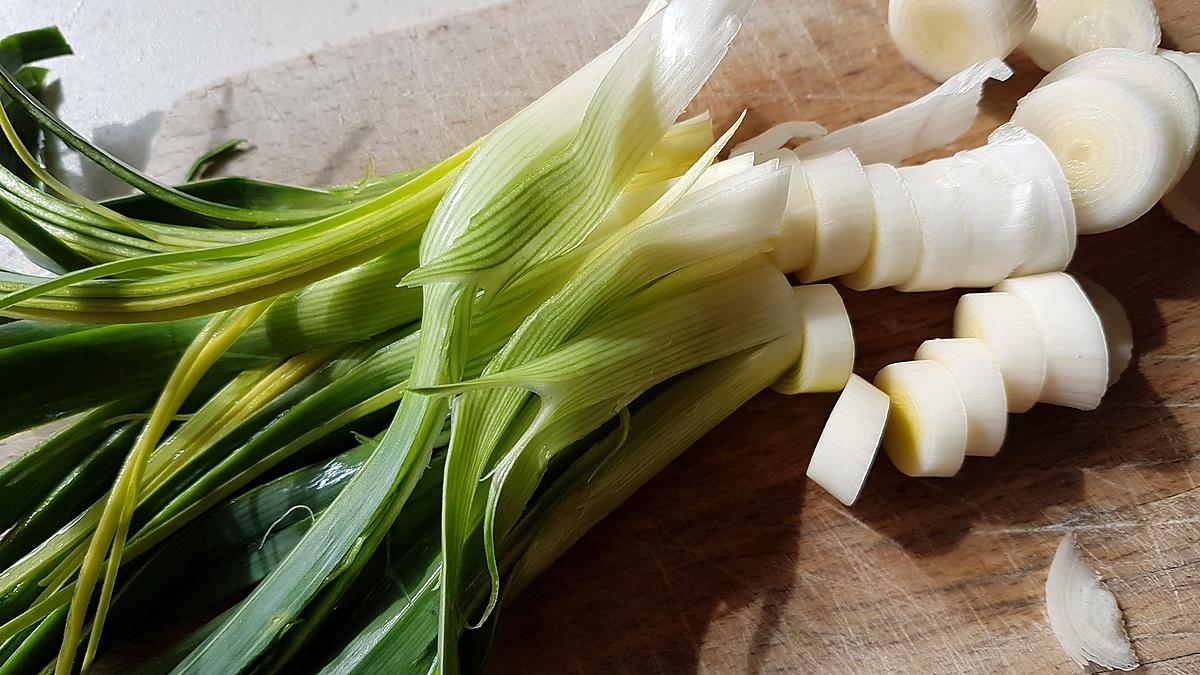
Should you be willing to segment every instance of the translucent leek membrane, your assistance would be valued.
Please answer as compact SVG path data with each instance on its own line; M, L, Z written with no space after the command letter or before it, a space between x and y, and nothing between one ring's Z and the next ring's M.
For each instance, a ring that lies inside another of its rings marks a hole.
M929 150L937 149L955 141L968 131L976 117L984 85L990 79L1005 80L1013 73L1000 59L991 59L966 68L926 95L910 103L868 120L825 135L822 128L810 122L788 122L777 126L735 147L733 154L754 153L767 156L793 139L810 138L814 139L797 147L795 152L801 159L815 157L844 149L853 150L863 164L883 163L898 164L905 159Z
M793 287L794 298L800 313L803 330L803 348L799 361L771 387L776 391L787 394L841 391L852 373L855 356L855 345L849 317L844 304L835 287L827 283Z
M988 346L980 340L971 338L926 340L916 351L915 359L938 361L950 371L964 403L968 423L966 455L993 456L999 452L1005 438L1008 411L1006 394L998 362Z
M1129 224L1148 211L1169 190L1179 163L1180 148L1170 145L1177 137L1177 120L1174 111L1161 108L1139 93L1106 78L1080 75L1062 79L1035 90L1019 101L1011 122L1028 130L1043 140L1059 160L1070 187L1080 232L1091 233L1108 231Z
M968 425L966 409L950 371L938 361L909 361L886 366L875 376L874 385L890 398L890 410L884 435L883 448L893 463L903 474L915 477L949 477L957 473L965 457Z
M816 212L816 227L812 262L796 275L805 282L822 280L853 272L860 268L866 260L870 250L875 218L875 209L870 188L864 171L855 154L849 149L809 160L804 164Z
M883 435L889 412L889 397L858 375L852 375L834 406L814 450L806 472L807 476L844 504L850 506L858 499L874 460Z
M928 291L945 290L956 286L966 271L970 249L970 243L963 200L944 172L938 165L931 163L925 165L900 168L899 172L913 200L921 232L921 247L915 271L910 279L896 288L903 291Z
M1037 223L1036 238L1025 259L1012 273L1017 276L1065 269L1073 256L1077 241L1076 213L1066 175L1051 149L1038 137L1026 130L1012 124L1004 124L992 133L986 145L959 153L961 159L978 161L997 171L1007 174L1014 189L1014 200L1031 199L1030 206L1034 213L1027 215ZM1011 214L1019 218L1022 214L1018 209Z
M896 168L888 164L872 164L864 169L875 203L875 221L870 251L865 262L857 271L841 277L842 283L855 290L866 290L894 286L909 281L915 272L921 251L921 227L911 194Z
M954 336L961 338L977 338L988 346L996 360L1002 376L1010 412L1020 413L1029 410L1041 396L1046 376L1046 353L1038 320L1031 307L1020 298L1010 293L991 292L967 294L960 298L954 314Z
M1176 185L1191 165L1200 141L1200 99L1192 80L1179 64L1159 54L1141 52L1120 48L1105 48L1086 53L1072 59L1052 71L1039 83L1038 88L1072 77L1084 75L1107 78L1140 95L1158 109L1173 113L1175 121L1168 147L1178 154L1178 163L1171 185Z
M995 291L1011 293L1027 303L1036 317L1046 353L1046 373L1040 401L1090 411L1098 406L1107 388L1109 377L1108 349L1101 319L1078 282L1072 276L1062 273L1049 273L1006 280L995 287Z
M903 56L920 71L935 80L943 81L970 65L993 58L1004 59L1025 39L1033 25L1037 12L1034 0L889 0L888 27L890 35Z
M1037 17L1022 47L1038 67L1048 72L1074 57L1090 51L1106 47L1121 47L1152 53L1161 41L1161 31L1153 0L1037 0Z

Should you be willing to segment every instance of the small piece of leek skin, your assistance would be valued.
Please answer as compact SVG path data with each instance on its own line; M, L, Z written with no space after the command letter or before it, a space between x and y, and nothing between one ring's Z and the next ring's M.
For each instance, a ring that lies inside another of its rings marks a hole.
M1050 567L1045 586L1046 610L1052 631L1062 647L1076 664L1087 669L1090 661L1105 669L1134 670L1140 665L1125 629L1121 610L1115 597L1083 555L1073 533L1068 532L1060 542Z
M837 400L818 440L805 474L846 506L851 506L859 497L868 474L873 464L886 427L890 407L888 396L859 376L852 375Z
M1107 345L1101 320L1079 283L1072 276L1062 273L1049 273L1006 280L993 290L1014 294L1029 305L1035 315L1046 353L1046 375L1039 401L1085 410L1093 410L1099 405L1108 385L1109 367Z
M920 230L921 249L913 276L897 287L900 291L913 292L944 290L957 286L965 273L970 249L969 233L965 219L965 204L944 172L936 164L902 167L899 172L910 195L917 213Z
M1172 133L1168 144L1179 156L1179 162L1169 186L1174 187L1191 165L1200 142L1200 100L1196 88L1188 74L1175 62L1161 55L1120 48L1105 48L1082 54L1061 65L1045 76L1035 89L1075 76L1095 76L1113 81L1143 97L1159 110L1168 111L1176 122L1171 128Z
M869 184L858 158L849 150L842 150L832 154L807 160L805 169L816 212L816 224L813 256L808 266L795 274L803 282L818 281L854 272L862 266L870 251L875 215L875 209Z
M949 477L957 473L963 463L967 443L968 423L965 407L957 386L949 370L938 361L909 361L886 366L875 376L874 385L890 398L890 410L884 435L883 448L896 468L906 475L916 477Z
M1008 408L1003 379L996 359L987 345L980 340L971 338L930 339L921 344L913 357L917 360L934 360L945 366L950 373L960 393L967 416L967 434L966 455L971 456L993 456L998 453L1003 443L1006 432Z
M852 374L855 355L855 343L849 317L840 295L834 286L827 284L815 284L793 287L793 299L799 311L803 328L803 349L799 358L771 387L775 391L786 394L833 392L842 390Z
M1012 75L1012 70L999 59L992 59L965 69L928 94L910 103L878 116L799 145L794 152L803 160L843 149L853 150L863 164L887 163L897 165L912 156L950 144L967 132L975 120L984 85L989 79L1006 80ZM768 131L762 135L736 146L732 154L748 152L767 154L781 147L788 139Z
M1148 211L1167 191L1179 166L1180 148L1170 145L1170 140L1176 137L1177 122L1173 112L1159 108L1140 94L1106 78L1081 75L1060 80L1033 91L1019 101L1011 123L1027 129L1045 142L1056 155L1067 177L1078 219L1079 231L1085 233L1103 232L1127 225Z
M866 260L859 269L839 278L843 284L855 290L876 289L899 285L913 278L920 257L921 241L920 224L912 196L896 168L888 164L873 164L863 168L874 199L876 213L871 248Z
M993 59L1004 59L1027 37L1037 16L1035 0L890 0L888 7L888 30L896 46L907 61L930 78L941 82L973 64Z
M1046 351L1037 318L1029 305L1011 293L968 293L959 299L954 316L954 337L975 338L985 343L995 356L1002 375L1010 412L1019 413L1028 411L1041 397L1046 375Z
M1121 47L1144 52L1154 52L1161 40L1161 31L1153 0L1107 0L1101 4L1093 0L1037 0L1037 18L1022 47L1039 68L1049 71L1076 56L1104 47Z

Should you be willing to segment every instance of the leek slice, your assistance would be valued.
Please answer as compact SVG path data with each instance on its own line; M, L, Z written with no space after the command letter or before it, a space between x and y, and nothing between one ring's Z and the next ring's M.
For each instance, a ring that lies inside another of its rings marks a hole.
M887 395L857 375L852 374L834 406L815 447L805 474L846 506L851 506L859 497L883 436L889 413L889 399Z
M970 252L970 233L967 227L963 200L938 163L901 168L899 172L909 193L912 197L920 229L920 252L915 270L911 277L896 288L905 292L945 290L958 285L966 270Z
M884 434L883 447L893 464L905 475L916 477L946 477L955 475L963 463L967 442L968 419L965 406L951 373L942 363L935 361L909 361L886 366L875 376L874 385L890 398L890 409Z
M890 0L888 8L888 30L901 55L923 73L936 81L944 81L968 66L994 58L1003 60L1027 37L1037 16L1035 0Z
M966 455L993 456L999 452L1005 436L1008 410L1006 392L997 360L985 343L972 338L926 340L916 351L915 360L936 360L948 369L957 387L965 408L967 419Z
M843 150L832 154L808 160L804 165L816 213L816 225L812 261L797 273L797 277L806 282L822 280L853 272L862 266L870 251L875 219L874 205L866 176L858 159L851 150Z
M866 290L900 285L913 277L921 254L921 226L912 196L897 169L889 164L874 164L863 168L873 196L876 213L871 248L866 260L858 270L840 278L843 284L855 290Z
M847 310L835 287L827 283L793 287L793 297L801 317L803 329L803 347L799 360L771 386L773 390L784 394L812 393L841 391L852 374L855 356L855 342Z
M1132 324L1121 302L1107 290L1094 281L1084 277L1075 277L1099 316L1107 345L1109 368L1107 386L1112 387L1131 363L1134 344Z
M1039 322L1031 307L1020 298L1010 293L991 292L967 294L960 298L954 314L954 337L975 338L987 345L996 359L1001 373L1010 412L1026 412L1038 401L1042 394L1046 376L1046 351Z
M1038 67L1048 72L1074 57L1103 47L1121 47L1152 53L1161 41L1161 33L1157 13L1152 0L1107 0L1100 2L1093 0L1037 0L1037 17L1022 47Z

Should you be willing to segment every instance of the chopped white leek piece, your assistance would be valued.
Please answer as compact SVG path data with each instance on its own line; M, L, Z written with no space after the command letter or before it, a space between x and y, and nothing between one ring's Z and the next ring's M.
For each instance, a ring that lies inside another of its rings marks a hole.
M885 366L876 376L873 384L890 398L890 409L882 446L894 465L904 474L915 477L949 477L957 473L963 463L967 441L967 416L964 404L949 370L938 361L909 361Z
M1161 31L1153 0L1037 0L1037 17L1029 34L1022 46L1037 66L1048 72L1077 55L1105 47L1121 47L1148 52L1154 51L1160 43Z
M1040 401L1090 411L1098 406L1107 388L1109 376L1108 350L1100 317L1077 281L1066 273L1057 272L1005 280L993 290L1013 294L1025 301L1035 314L1044 345L1046 370Z
M965 271L970 248L969 233L965 222L964 205L953 185L935 160L924 165L900 168L899 172L912 198L918 218L921 235L921 247L915 271L909 280L896 287L903 291L928 291L945 290L956 286Z
M1190 169L1179 182L1176 187L1160 201L1171 216L1195 231L1200 232L1200 162L1194 159ZM1158 53L1170 60L1185 71L1196 88L1200 91L1200 53L1186 53L1160 49Z
M817 224L817 210L809 184L807 169L790 150L785 149L774 152L772 156L778 158L782 166L791 169L788 196L779 236L771 242L774 248L769 257L776 268L786 273L796 272L809 265L813 257Z
M817 222L812 261L796 274L804 282L823 280L853 272L862 266L870 251L875 218L875 209L870 188L864 171L855 154L849 150L842 150L835 153L811 159L804 162L808 177L808 183L816 209Z
M1108 78L1129 89L1138 93L1158 109L1172 112L1178 124L1172 127L1174 134L1169 142L1170 147L1181 149L1175 174L1171 184L1175 185L1191 165L1200 141L1200 97L1190 77L1178 64L1162 55L1135 51L1122 48L1105 48L1083 54L1072 59L1050 72L1036 88L1042 87L1070 77L1085 75Z
M916 350L915 359L939 361L948 369L960 393L967 414L967 435L966 454L976 456L993 456L999 452L1005 438L1008 412L1007 398L999 365L989 347L980 340L972 338L928 339Z
M1144 214L1164 195L1174 179L1182 149L1170 144L1177 138L1175 113L1160 108L1142 95L1107 78L1080 75L1063 79L1035 90L1019 101L1011 122L1028 130L1043 140L1055 154L1067 178L1076 212L1079 233L1098 233L1125 226Z
M920 71L935 80L943 81L969 65L993 58L1005 58L1025 39L1033 25L1037 12L1034 0L889 0L888 27L892 38L902 55Z
M865 263L856 271L840 278L844 285L856 290L878 289L897 285L906 282L913 276L920 255L921 231L913 200L897 169L891 165L881 163L867 166L864 171L874 196L876 214L871 248Z
M912 156L950 144L967 132L975 121L984 85L989 79L1006 80L1012 75L1012 70L999 59L991 59L966 68L923 97L891 111L800 145L795 151L801 159L818 156L847 148L853 150L863 164L883 163L897 164Z
M949 180L955 187L964 206L964 216L969 235L970 247L965 269L957 285L961 287L989 287L1010 276L1017 268L1031 259L1044 227L1049 224L1045 214L1044 186L1031 181L1018 181L1006 170L966 153L962 153L941 164Z
M1046 372L1046 354L1036 315L1028 304L1014 294L993 292L966 294L959 299L954 316L954 337L977 338L986 344L995 357L1002 376L1010 412L1019 413L1028 411L1038 400L1042 393Z
M845 505L850 506L857 500L873 463L883 435L889 412L889 397L858 375L851 375L833 408L815 447L806 472L807 476Z
M791 121L778 124L769 128L765 131L733 147L730 153L731 157L747 154L754 155L759 162L762 157L770 157L775 151L785 148L792 140L804 140L824 137L828 132L823 126L817 123L808 121Z
M1073 533L1067 533L1060 542L1051 564L1045 586L1046 609L1051 629L1062 647L1077 665L1086 668L1089 661L1103 668L1127 671L1138 667L1139 663L1123 624L1123 615L1115 597L1081 553Z
M786 394L833 392L843 390L852 373L855 355L855 347L852 329L846 308L835 287L829 284L814 284L793 287L793 295L801 316L803 331L803 347L799 362L771 386L776 391Z
M1134 343L1131 321L1120 301L1107 290L1094 281L1078 275L1076 278L1099 316L1107 345L1109 362L1108 386L1115 384L1131 362Z
M1009 123L1002 125L991 134L987 145L960 153L959 156L977 159L1008 174L1013 182L1034 185L1040 188L1026 193L1034 200L1039 224L1037 238L1025 261L1014 270L1013 275L1025 275L1065 269L1073 256L1077 241L1076 213L1066 176L1056 156L1042 140L1023 128Z

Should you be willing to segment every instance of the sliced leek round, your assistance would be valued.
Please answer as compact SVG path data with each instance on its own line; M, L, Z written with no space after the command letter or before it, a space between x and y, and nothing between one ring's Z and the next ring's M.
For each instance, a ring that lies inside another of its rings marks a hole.
M999 452L1005 437L1008 411L1007 396L997 360L987 345L980 340L972 338L926 340L915 353L915 360L931 360L939 362L948 369L958 389L966 410L967 420L966 455L993 456Z
M938 361L909 361L885 366L876 376L873 384L890 398L890 409L884 434L883 448L893 463L903 474L915 477L949 477L957 473L963 463L967 442L967 413L958 389L949 370Z
M1133 332L1130 320L1124 308L1117 298L1104 288L1092 280L1084 277L1076 277L1100 318L1107 346L1109 363L1108 386L1115 384L1131 362L1133 347Z
M1066 175L1051 149L1039 138L1025 129L1009 123L1001 126L992 133L986 146L959 153L960 158L977 159L1008 175L1014 185L1025 185L1017 196L1030 199L1030 206L1035 212L1032 217L1038 222L1036 238L1024 261L1012 273L1018 276L1065 269L1073 256L1077 241L1076 213Z
M786 273L795 272L809 265L812 260L815 243L817 220L816 206L808 182L808 173L803 163L799 161L791 151L784 149L773 154L781 164L791 170L788 195L779 235L772 243L773 247L770 257L776 268Z
M835 287L829 284L814 284L793 287L793 296L800 313L803 329L802 352L799 361L771 387L776 391L787 394L835 392L843 389L853 370L855 347L852 329L846 308Z
M888 26L890 34L901 54L920 71L935 80L944 81L968 66L994 58L1004 59L1023 41L1032 28L1037 12L1034 0L890 0L888 10Z
M961 153L943 164L947 177L955 187L964 205L964 216L970 243L966 265L957 285L961 287L989 287L1008 277L1033 256L1040 236L1047 221L1042 193L1046 187L1031 181L1020 181L1001 168L971 155Z
M1100 317L1077 281L1065 273L1057 272L1005 280L995 287L996 291L1009 293L1026 302L1036 316L1045 349L1045 379L1039 401L1090 411L1098 406L1107 388L1109 377L1108 349Z
M850 506L857 500L873 463L883 435L889 412L889 397L860 376L851 375L833 408L818 440L805 474L846 506Z
M1070 187L1080 233L1096 233L1123 227L1147 212L1165 193L1173 181L1181 149L1170 144L1176 138L1174 113L1157 107L1141 95L1109 79L1092 76L1075 76L1058 81L1033 91L1019 101L1011 122L1028 130L1043 140L1059 160Z
M920 226L912 198L897 169L889 164L874 164L863 168L874 197L876 215L871 248L865 263L856 271L841 278L842 283L855 290L864 290L891 287L908 281L913 276L920 256L921 236Z
M870 188L864 170L853 152L848 149L804 161L808 177L808 183L816 209L816 237L811 263L796 275L805 282L827 279L853 272L861 267L869 254L875 218L874 207Z
M1046 374L1046 352L1036 316L1031 307L1020 298L1010 293L989 292L963 295L958 302L954 316L954 336L962 338L978 338L992 351L1001 373L1010 412L1019 413L1028 411L1041 397Z
M945 290L956 286L964 273L970 248L969 235L965 222L964 207L960 196L941 168L934 163L900 168L899 172L912 198L919 222L921 247L916 267L910 279L896 287L903 291L928 291Z
M1173 113L1177 124L1172 127L1174 134L1169 142L1169 147L1180 149L1176 171L1171 184L1175 185L1191 165L1200 141L1200 97L1192 80L1180 65L1162 55L1119 48L1105 48L1083 54L1072 59L1050 72L1036 88L1042 87L1070 77L1085 75L1108 78L1129 89L1138 93L1157 109Z
M1193 160L1190 169L1171 192L1164 196L1161 203L1171 216L1195 231L1200 232L1200 161ZM1158 53L1175 63L1187 74L1196 88L1200 91L1200 53L1186 53L1160 49Z
M1121 47L1147 52L1154 51L1161 39L1161 31L1153 0L1037 0L1037 19L1022 46L1037 66L1048 72L1077 55L1105 47Z

